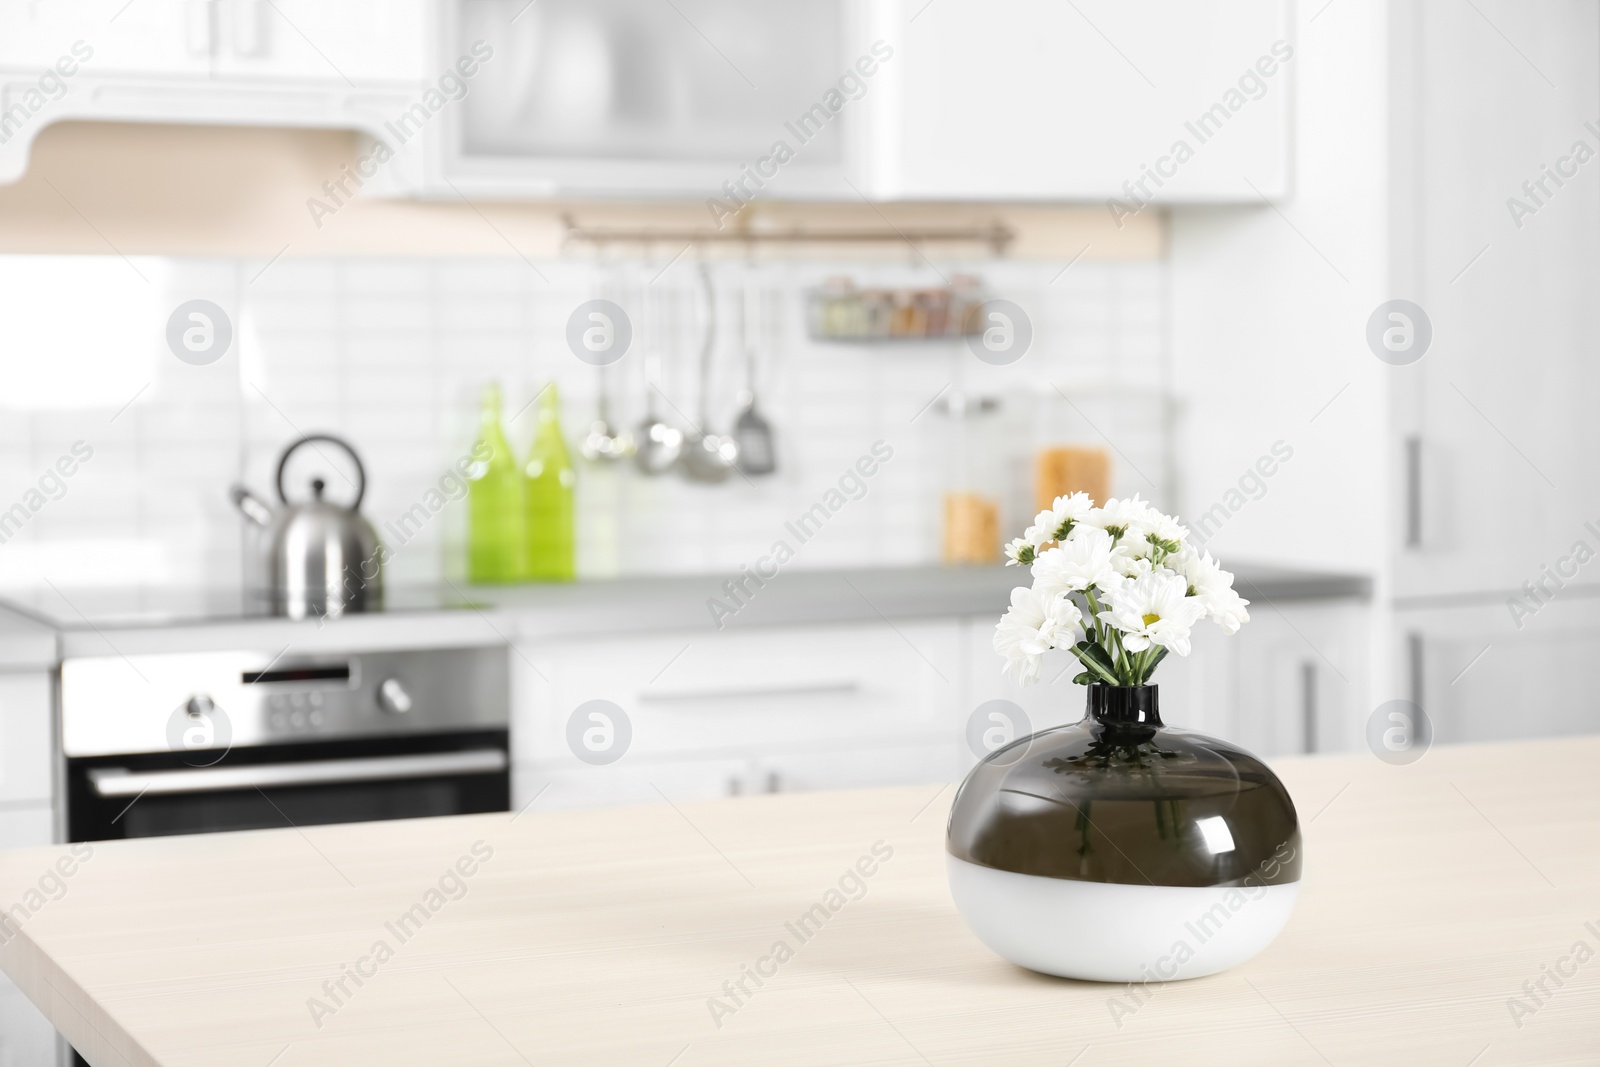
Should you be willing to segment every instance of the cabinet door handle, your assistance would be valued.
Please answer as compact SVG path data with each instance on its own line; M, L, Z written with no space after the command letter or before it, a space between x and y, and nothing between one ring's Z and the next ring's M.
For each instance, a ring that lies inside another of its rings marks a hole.
M215 0L187 0L184 10L185 42L188 54L195 58L210 58L214 52L216 36L216 13Z
M1318 735L1317 682L1317 669L1314 662L1306 661L1301 666L1303 747L1306 754L1313 754L1317 751Z
M265 13L263 0L233 0L231 5L233 53L238 56L251 57L264 56L266 52L264 22Z
M1405 536L1404 545L1408 548L1420 548L1422 544L1422 442L1420 437L1415 435L1405 438Z
M250 765L179 770L131 771L126 768L97 768L87 773L93 790L102 798L131 796L186 794L266 787L304 787L388 779L393 780L500 773L508 767L508 756L502 749L471 749L458 752Z
M776 697L852 693L860 690L860 683L856 681L836 681L832 682L796 683L791 685L739 688L663 691L644 691L638 697L643 703L673 703L703 701L743 700Z
M1419 710L1412 723L1412 745L1431 745L1432 720L1427 718L1424 710L1426 697L1426 651L1423 634L1417 630L1406 634L1406 651L1408 666L1409 701Z

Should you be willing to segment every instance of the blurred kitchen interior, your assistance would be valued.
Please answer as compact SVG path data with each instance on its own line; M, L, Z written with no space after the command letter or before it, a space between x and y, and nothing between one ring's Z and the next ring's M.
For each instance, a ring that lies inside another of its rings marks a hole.
M1591 367L1596 171L1583 169L1532 218L1507 220L1506 198L1582 130L1600 82L1592 4L1412 6L1367 2L1162 5L1161 17L1111 4L845 2L819 5L478 0L324 4L118 2L71 11L22 2L1 9L0 278L0 471L9 507L80 440L94 452L0 547L3 596L34 617L109 630L208 615L219 591L246 588L257 549L227 491L236 483L267 492L283 447L305 432L337 434L357 449L370 486L361 507L388 547L391 602L442 588L498 610L672 577L702 634L719 634L708 606L879 440L894 456L773 581L802 583L805 572L905 572L925 587L998 572L999 544L1026 524L1045 485L1141 495L1196 525L1198 538L1237 572L1281 578L1282 599L1255 594L1248 634L1170 669L1173 713L1272 753L1359 748L1374 708L1400 697L1424 706L1440 741L1593 729L1593 709L1564 695L1585 686L1593 600L1572 588L1518 620L1506 602L1581 536L1594 475L1578 437ZM519 456L534 432L534 397L554 381L576 478L576 590L470 585L467 506L443 479L472 446L486 385L502 386L504 426ZM652 413L683 431L729 432L751 392L772 432L774 472L707 483L580 454L593 422L633 431ZM1004 591L922 619L920 658L948 666L953 722L989 697L1015 700L1042 721L1073 713L1066 683L1023 692L1001 681L986 641ZM949 308L965 294L1020 306L1032 332L1026 356L1006 366L978 360ZM628 309L634 346L607 368L575 359L564 337L574 307L600 297ZM166 337L172 309L197 298L226 309L235 337L222 359L203 368L174 358ZM1373 309L1403 297L1432 317L1432 351L1412 366L1382 361L1367 341ZM696 639L639 624L620 608L597 658L632 659L624 635L673 649ZM744 207L738 185L781 139L796 149ZM511 666L530 687L546 685L536 641ZM430 93L442 100L398 140L393 122ZM829 121L803 142L791 122L821 100ZM866 628L883 622L838 583L830 591ZM80 39L93 47L70 76L45 77Z

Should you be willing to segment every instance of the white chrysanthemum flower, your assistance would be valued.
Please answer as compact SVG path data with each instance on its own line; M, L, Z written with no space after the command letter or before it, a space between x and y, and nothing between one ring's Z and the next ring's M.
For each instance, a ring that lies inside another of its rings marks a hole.
M1041 592L1052 595L1081 591L1093 586L1103 586L1117 580L1118 574L1113 562L1113 547L1110 535L1097 527L1081 527L1065 542L1040 554L1032 569L1035 585Z
M1190 531L1174 517L1153 511L1153 517L1144 532L1144 541L1152 544L1160 542L1167 546L1167 551L1178 551L1185 542Z
M1144 574L1126 582L1115 592L1110 610L1101 611L1099 616L1122 632L1122 645L1128 652L1142 652L1153 644L1167 648L1181 656L1188 656L1190 649L1190 635L1193 624L1205 615L1206 608L1198 599L1187 597L1188 582L1182 575L1162 571Z
M1085 493L1080 492L1055 498L1051 508L1038 513L1033 524L1024 532L1024 538L1036 546L1062 541L1081 523L1085 521L1094 508L1094 501Z
M1088 525L1100 528L1108 532L1119 544L1124 540L1131 542L1144 542L1147 533L1156 527L1156 522L1165 517L1136 494L1133 498L1122 500L1114 498L1108 499L1103 506L1092 510L1084 521Z
M1005 659L1005 672L1022 685L1037 681L1043 654L1053 648L1074 645L1083 639L1083 614L1067 595L1045 595L1033 588L1017 587L1012 590L1011 606L996 627L993 646Z
M1037 557L1037 546L1026 538L1016 538L1007 544L1003 550L1007 558L1006 566L1030 565Z
M1130 545L1119 543L1112 553L1111 558L1112 566L1122 582L1108 584L1103 587L1108 589L1150 573L1155 569L1149 554L1150 546L1144 542L1136 542ZM1142 555L1139 550L1143 546Z
M1233 575L1221 568L1207 551L1202 557L1191 549L1173 561L1187 582L1187 594L1205 606L1206 617L1215 620L1226 635L1234 635L1243 623L1249 621L1248 602L1233 589Z

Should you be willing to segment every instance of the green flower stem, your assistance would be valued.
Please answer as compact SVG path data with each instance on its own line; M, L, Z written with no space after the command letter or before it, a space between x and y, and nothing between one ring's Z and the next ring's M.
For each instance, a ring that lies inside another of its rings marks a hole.
M1109 628L1111 637L1115 648L1114 662L1116 665L1119 677L1123 685L1133 684L1128 681L1129 675L1128 655L1123 647L1119 631L1113 628Z
M1100 607L1093 591L1093 585L1083 591L1091 610L1091 617L1094 630L1094 641L1104 647L1104 625L1099 618Z

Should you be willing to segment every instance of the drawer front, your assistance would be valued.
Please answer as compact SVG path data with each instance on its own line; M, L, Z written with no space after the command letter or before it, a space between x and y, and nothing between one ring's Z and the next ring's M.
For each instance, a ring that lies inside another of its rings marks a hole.
M739 794L750 775L751 761L737 758L715 760L656 761L625 759L608 766L587 766L572 760L568 765L514 766L513 771L513 811L522 811L525 805L530 812L636 804L675 803L715 799Z
M752 791L775 792L800 792L816 790L870 788L924 784L935 787L959 780L965 770L958 743L950 742L786 755L757 761Z
M764 755L789 747L837 747L946 737L953 726L960 689L959 628L953 620L888 625L773 629L758 632L627 637L603 643L550 643L526 650L527 664L518 686L517 757L523 761L566 763L576 761L567 739L569 718L588 701L607 701L619 708L632 733L626 757Z
M800 753L764 757L674 760L624 759L608 766L520 765L513 770L513 811L528 805L531 811L670 802L674 803L764 794L925 784L936 787L957 781L963 773L961 750L955 742L941 742Z

